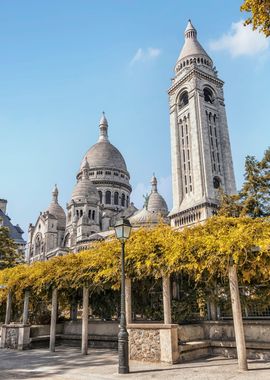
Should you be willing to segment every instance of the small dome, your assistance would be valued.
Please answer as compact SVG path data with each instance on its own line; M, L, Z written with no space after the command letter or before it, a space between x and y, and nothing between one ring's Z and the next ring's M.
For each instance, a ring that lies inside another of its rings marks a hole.
M153 176L151 181L152 189L148 199L147 208L148 212L154 212L158 213L163 216L167 216L168 212L168 208L166 202L162 196L158 193L157 188L157 180L155 176Z
M168 208L166 203L163 197L158 193L157 188L157 179L154 175L151 180L152 189L145 206L141 210L137 212L129 218L130 223L135 227L158 224L161 220L166 223L169 223L167 216L168 214Z
M58 200L58 189L56 185L55 186L52 193L52 201L47 210L47 212L55 217L58 221L58 226L62 228L65 228L66 224L66 215L63 208L59 205Z
M82 177L84 178L79 179L73 190L72 195L72 199L75 201L85 198L90 201L91 201L96 204L99 202L99 197L97 189L90 179L86 177Z
M132 226L136 227L145 226L149 226L157 224L162 221L168 222L167 221L167 219L163 217L160 213L156 212L152 212L148 211L145 207L139 211L129 218L129 220Z

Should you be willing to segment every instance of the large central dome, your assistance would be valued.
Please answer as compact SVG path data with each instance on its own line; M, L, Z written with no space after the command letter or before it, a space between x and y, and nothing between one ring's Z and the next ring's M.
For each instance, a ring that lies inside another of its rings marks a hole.
M122 155L117 148L107 141L100 141L92 146L87 152L84 158L87 158L90 168L91 169L97 169L101 168L112 169L116 169L120 170L127 171L126 163Z
M121 170L127 172L127 167L124 159L122 155L116 147L109 142L107 130L108 130L108 123L106 118L104 114L101 119L99 126L100 130L100 134L99 141L88 150L82 162L81 167L82 168L83 163L86 157L88 162L91 169L114 169Z

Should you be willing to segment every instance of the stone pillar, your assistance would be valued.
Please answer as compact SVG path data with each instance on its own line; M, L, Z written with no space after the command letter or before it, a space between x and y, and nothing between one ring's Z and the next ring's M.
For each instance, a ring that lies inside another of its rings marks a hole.
M26 325L28 321L28 316L29 302L29 298L30 294L29 290L25 290L24 299L23 317L23 319L22 321L23 325Z
M237 275L237 265L229 265L229 279L231 299L234 327L236 343L237 352L239 369L242 371L246 371L248 370L246 354L246 349L244 331L242 316L240 299L239 292L238 280Z
M171 301L170 282L170 277L168 276L164 276L162 280L163 282L163 301L164 319L164 324L170 324L172 323L171 314Z
M12 296L10 289L8 292L6 304L6 310L5 321L5 325L6 325L10 324L11 318Z
M132 323L132 289L131 280L130 278L126 278L125 287L125 292L126 310L126 323L128 324Z
M53 289L52 294L52 304L51 317L50 336L50 344L49 348L51 352L54 352L55 350L56 332L57 314L57 289Z
M82 324L82 340L81 351L83 355L87 355L88 353L88 322L89 294L89 288L87 287L83 287L83 305Z

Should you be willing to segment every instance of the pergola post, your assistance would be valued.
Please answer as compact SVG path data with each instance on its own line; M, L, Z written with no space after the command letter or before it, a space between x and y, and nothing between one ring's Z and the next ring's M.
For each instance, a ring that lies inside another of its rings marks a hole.
M49 348L51 352L54 352L55 350L56 332L57 314L57 289L53 289L52 294L52 305L51 316L50 335L50 344Z
M30 290L29 292L29 290L25 290L24 296L24 300L23 315L22 324L25 325L27 324L28 320L29 303Z
M172 323L171 312L171 300L170 281L170 277L168 276L163 276L162 280L163 290L163 302L164 320L164 324L170 324Z
M127 324L131 324L132 322L132 289L131 280L130 278L126 278L125 289L125 293L126 311L126 320Z
M6 325L10 324L11 318L12 299L12 294L10 290L8 292L6 306L5 322L5 326Z
M81 351L83 355L87 355L88 353L88 323L89 303L89 288L84 286L83 289L83 304L82 323L82 342Z
M237 275L237 267L234 263L233 265L229 265L229 279L231 299L233 319L235 335L237 352L239 369L242 371L247 371L248 369L246 353L246 347L245 340L243 323L242 316L240 299L239 292L238 280Z

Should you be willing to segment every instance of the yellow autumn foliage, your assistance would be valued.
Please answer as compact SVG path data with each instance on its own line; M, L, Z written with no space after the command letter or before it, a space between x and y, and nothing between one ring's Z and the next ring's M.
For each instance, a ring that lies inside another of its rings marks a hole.
M265 34L266 37L270 36L270 0L245 0L241 7L241 11L245 11L251 13L251 16L245 21L245 25L247 25L252 24L253 28L254 29L258 29Z
M191 228L187 228L179 232L166 225L161 224L154 228L142 228L133 232L126 244L126 268L127 276L139 280L150 277L158 278L182 271L187 273L198 282L207 283L227 275L228 265L231 257L238 265L240 281L247 283L254 281L261 283L270 280L270 220L265 218L252 219L247 217L243 218L211 217L206 223ZM120 288L120 243L114 239L109 241L97 242L89 250L60 257L56 257L44 262L36 262L30 265L24 264L0 271L0 283L8 287L0 292L0 299L6 297L7 288L12 289L17 300L22 299L24 290L29 289L36 294L45 294L55 287L61 290L77 289L85 285L89 286L93 289L109 287L115 289Z

